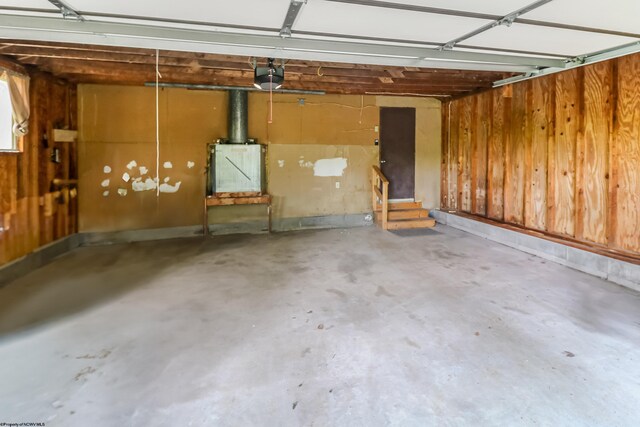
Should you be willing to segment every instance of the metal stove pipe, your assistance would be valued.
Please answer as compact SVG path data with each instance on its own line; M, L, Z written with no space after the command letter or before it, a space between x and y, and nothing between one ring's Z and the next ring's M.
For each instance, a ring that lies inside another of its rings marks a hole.
M228 143L237 144L244 144L248 142L248 95L247 91L237 90L229 90L229 97L228 120Z

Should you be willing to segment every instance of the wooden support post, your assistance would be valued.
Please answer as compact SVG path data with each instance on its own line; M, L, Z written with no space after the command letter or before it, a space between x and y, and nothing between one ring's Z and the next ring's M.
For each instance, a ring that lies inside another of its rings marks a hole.
M377 209L377 198L376 191L375 191L377 186L376 181L377 183L377 177L375 173L376 172L373 172L371 184L372 184L372 210L375 216L375 212Z
M388 182L383 182L383 189L382 194L383 192L382 209L382 221L383 229L386 230L388 229Z
M208 233L208 209L207 200L205 197L203 207L204 205L203 220L203 236L207 237Z

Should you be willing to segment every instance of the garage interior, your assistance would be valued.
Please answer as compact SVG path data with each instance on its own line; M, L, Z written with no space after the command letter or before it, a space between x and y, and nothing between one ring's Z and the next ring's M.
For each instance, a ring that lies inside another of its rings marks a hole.
M553 0L274 0L117 2L90 0L0 0L0 361L0 423L44 423L48 425L573 425L636 426L640 417L640 143L640 5L637 1Z

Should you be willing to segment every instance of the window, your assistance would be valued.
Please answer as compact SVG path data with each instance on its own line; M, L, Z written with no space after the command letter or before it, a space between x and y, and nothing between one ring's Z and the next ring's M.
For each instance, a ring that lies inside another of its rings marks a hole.
M16 149L16 139L13 132L13 113L8 84L6 80L0 79L0 151L12 151Z

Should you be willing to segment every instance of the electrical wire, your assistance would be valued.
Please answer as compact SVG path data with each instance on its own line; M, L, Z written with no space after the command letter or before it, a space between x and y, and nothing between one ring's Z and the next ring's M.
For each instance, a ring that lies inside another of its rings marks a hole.
M273 79L273 73L271 69L269 73L270 79L270 86L269 93L270 99L269 97L270 109L269 118L268 122L269 124L273 123L273 82L272 77Z
M161 76L159 70L159 51L160 50L156 49L156 59L155 76L156 80L155 95L155 100L156 130L156 175L156 196L159 197L160 191L159 173L160 153L160 147L159 124L159 79Z

